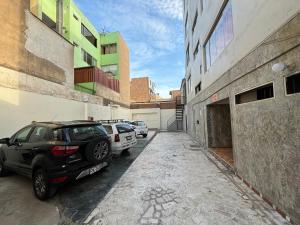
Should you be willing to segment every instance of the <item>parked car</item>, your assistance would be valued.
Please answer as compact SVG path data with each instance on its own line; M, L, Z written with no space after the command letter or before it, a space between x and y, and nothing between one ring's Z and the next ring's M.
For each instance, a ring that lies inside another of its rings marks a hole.
M147 137L148 133L148 128L145 122L143 121L133 121L131 124L135 126L135 129L134 129L136 133L136 135L142 135L144 138Z
M10 138L5 138L0 140L1 145L0 152L0 176L4 176L9 171L13 171L22 175L32 178L33 182L33 189L34 193L38 199L43 200L53 196L59 186L71 180L76 180L96 172L107 166L111 158L111 140L103 126L100 123L83 121L74 121L70 122L35 122L19 131Z
M112 152L115 154L120 154L123 150L128 150L132 147L137 144L137 141L134 129L129 125L125 123L114 123L112 124L103 124L103 125L107 132L110 136L112 140Z
M132 122L128 120L125 120L121 122L128 124L129 125L131 125L129 126L133 129L135 129L135 127L132 123Z

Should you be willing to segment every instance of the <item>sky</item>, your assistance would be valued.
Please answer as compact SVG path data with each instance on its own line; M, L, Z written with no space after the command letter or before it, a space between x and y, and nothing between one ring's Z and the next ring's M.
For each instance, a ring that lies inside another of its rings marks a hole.
M169 91L175 89L180 89L181 80L184 76L184 46L183 48L184 36L182 18L183 9L182 0L88 0L74 0L77 5L100 32L110 32L119 31L127 43L130 50L130 64L131 78L145 76L149 76L156 86L156 90L162 97L169 98Z

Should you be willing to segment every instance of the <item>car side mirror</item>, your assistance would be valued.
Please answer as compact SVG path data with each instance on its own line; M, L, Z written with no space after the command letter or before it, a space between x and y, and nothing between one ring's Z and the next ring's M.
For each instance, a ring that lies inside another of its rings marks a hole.
M0 144L5 144L9 146L10 142L9 143L10 139L8 138L2 138L4 139L0 139Z

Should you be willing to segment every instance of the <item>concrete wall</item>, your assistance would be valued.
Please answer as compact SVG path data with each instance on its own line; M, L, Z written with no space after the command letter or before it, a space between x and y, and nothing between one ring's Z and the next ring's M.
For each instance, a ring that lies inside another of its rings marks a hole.
M164 130L167 130L168 121L173 118L175 119L175 109L169 109L151 108L146 108L142 109L131 109L132 119L133 120L140 120L145 121L148 126L148 128Z
M7 35L0 35L0 65L11 69L33 75L34 76L69 86L73 85L72 81L73 73L73 65L72 61L73 57L73 46L60 36L40 22L39 20L29 13L29 0L25 0L21 1L17 0L4 0L0 2L0 18L3 22L1 28L1 32Z
M188 12L187 34L185 40L185 50L190 44L190 62L186 69L185 79L191 75L192 81L192 92L188 94L188 101L195 97L195 87L201 80L202 84L202 89L206 88L219 78L225 72L238 62L242 58L255 48L265 39L295 15L300 9L300 0L254 0L248 1L234 0L230 0L232 5L233 20L234 38L217 59L207 72L200 72L200 64L204 68L205 60L203 47L215 22L219 12L225 0L219 0L209 1L204 1L203 10L201 10L201 1L186 1L184 17L184 22ZM192 33L192 26L196 10L198 10L198 21L194 33ZM200 42L200 48L198 54L194 60L193 53L198 41Z
M203 146L208 146L207 113L207 106L218 101L229 98L230 105L234 160L236 172L249 183L267 199L289 216L296 224L300 224L300 188L300 118L300 94L286 95L285 81L286 77L300 71L299 59L300 55L300 14L296 14L294 18L267 39L238 63L231 68L214 83L200 93L188 103L186 112L188 116L188 132L198 140ZM274 97L268 99L235 105L235 96L240 93L269 83L273 83L274 89ZM281 72L274 72L271 67L278 62L288 65L287 69ZM203 118L199 135L194 128L197 118ZM197 117L192 116L195 112Z
M0 137L9 137L18 130L24 126L29 124L33 121L58 121L81 120L85 120L92 116L95 120L112 119L122 118L125 119L130 119L130 109L120 107L116 108L108 106L104 106L97 104L89 103L41 94L3 87L0 86L0 122L1 126L0 133Z

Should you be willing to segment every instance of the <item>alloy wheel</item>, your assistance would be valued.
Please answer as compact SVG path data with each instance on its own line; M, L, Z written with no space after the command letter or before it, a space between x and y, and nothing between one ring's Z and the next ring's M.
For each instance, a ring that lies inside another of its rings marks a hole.
M44 177L42 173L38 173L36 177L34 183L35 181L35 189L38 196L43 196L45 194L46 190L46 185Z
M94 156L97 160L101 160L107 155L108 151L108 144L105 142L101 142L97 144L94 149Z

